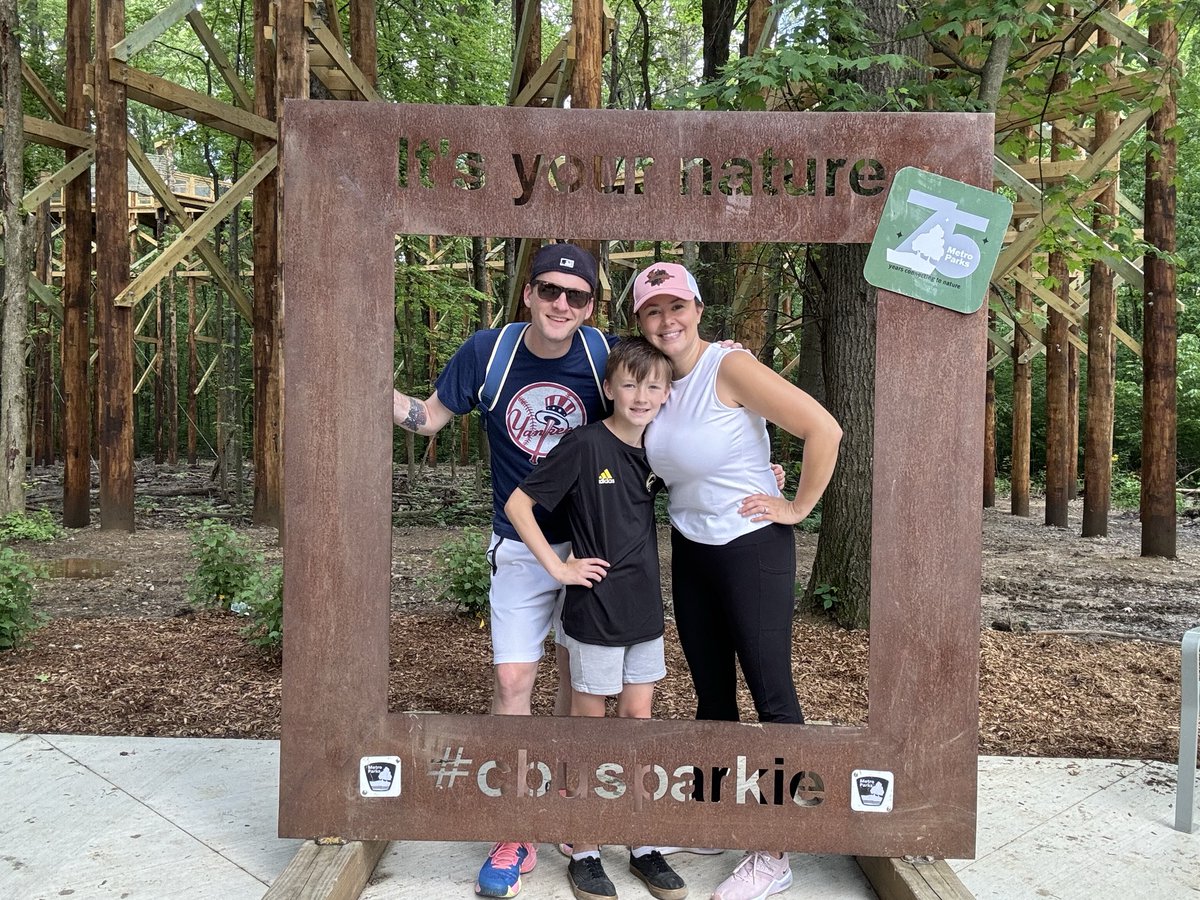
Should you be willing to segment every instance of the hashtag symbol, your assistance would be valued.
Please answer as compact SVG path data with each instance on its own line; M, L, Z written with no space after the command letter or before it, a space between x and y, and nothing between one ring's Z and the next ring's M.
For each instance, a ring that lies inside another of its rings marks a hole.
M447 787L452 788L456 778L470 776L470 766L474 761L470 759L463 759L462 754L464 748L460 746L456 750L455 755L451 757L451 747L446 747L441 757L431 760L431 767L428 774L436 777L435 786L439 788Z

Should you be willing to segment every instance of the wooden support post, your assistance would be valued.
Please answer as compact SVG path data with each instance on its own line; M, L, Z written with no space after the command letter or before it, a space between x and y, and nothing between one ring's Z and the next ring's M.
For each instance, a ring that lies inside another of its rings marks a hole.
M574 67L570 75L571 107L577 109L597 109L601 107L601 88L603 81L604 13L602 0L572 0L572 30L574 34ZM592 253L600 264L602 253L601 241L579 241L579 246ZM594 309L598 312L604 310L605 293L598 283ZM590 176L598 183L600 172L594 171Z
M133 458L134 454L132 373L133 369L132 308L115 306L114 301L129 283L130 257L128 238L128 189L126 163L127 105L125 86L109 78L108 49L123 38L125 25L125 0L109 0L96 6L96 58L101 62L94 67L94 92L96 108L96 160L97 182L95 191L97 270L99 406L100 510L102 530L134 530Z
M388 845L387 841L356 842L342 844L326 845L310 842L303 844L284 870L272 883L263 900L352 900L359 896Z
M35 301L32 305L32 321L35 331L32 342L32 356L34 367L34 386L29 395L32 415L31 440L31 458L33 466L46 466L54 463L54 419L52 342L50 338L53 317L47 307L45 327L41 327L40 314L42 304ZM50 280L51 241L49 224L50 206L48 198L40 204L36 214L35 261L35 274L44 284Z
M177 280L173 272L169 284L167 314L165 367L167 374L165 385L165 402L168 412L167 461L169 465L174 466L178 463L179 419L177 313Z
M521 92L531 82L541 65L541 11L540 0L513 0L514 50L514 64L510 82L508 99L510 106ZM541 102L533 101L529 105L541 105Z
M996 504L995 484L996 480L996 417L995 368L988 366L985 383L983 485L983 508L994 508ZM994 328L995 314L989 311L989 325ZM989 343L988 357L992 355L995 344Z
M1095 261L1091 266L1088 314L1087 417L1084 452L1084 493L1082 537L1107 536L1111 496L1113 429L1115 398L1115 340L1112 329L1116 323L1116 293L1112 268L1102 261ZM1096 233L1104 239L1111 230L1116 212L1117 183L1113 178L1097 198L1093 227ZM1100 146L1116 128L1116 112L1103 110L1096 113L1094 143ZM1116 45L1116 40L1108 30L1101 29L1096 37L1100 49ZM1116 67L1110 63L1103 68L1107 77L1115 77ZM1116 10L1115 2L1109 5L1110 10Z
M1071 443L1069 436L1068 335L1068 319L1057 309L1052 307L1047 310L1048 322L1045 332L1046 358L1046 420L1045 525L1064 527L1068 524L1068 498L1069 458ZM1055 283L1053 291L1069 304L1069 272L1065 254L1057 251L1050 253L1048 274ZM1069 83L1069 75L1064 72L1055 77L1051 90L1054 95L1067 89ZM1052 129L1051 159L1058 158L1063 138L1057 129Z
M195 465L197 461L198 415L197 393L198 389L198 356L196 342L196 330L197 326L196 315L196 278L187 278L188 311L188 378L187 383L188 405L187 438L187 456L189 465Z
M1176 123L1175 83L1178 47L1173 8L1169 6L1162 20L1150 26L1151 45L1161 54L1160 66L1172 84L1160 107L1151 117L1148 128L1146 167L1146 240L1162 254L1146 254L1144 299L1141 522L1141 555L1175 558L1176 554L1176 395L1177 363L1176 272L1168 256L1176 251L1176 185L1177 140L1172 133Z
M351 56L357 67L372 87L377 86L377 74L378 64L377 55L376 10L375 0L350 0L350 38Z
M974 896L967 888L944 860L920 859L898 859L860 856L855 858L860 868L867 877L880 900L973 900Z
M253 438L254 488L254 524L280 526L282 522L281 395L279 338L278 172L277 168L255 186L253 200L253 326L252 343L254 398ZM255 63L255 114L274 121L277 117L275 52L265 35L271 5L270 0L254 0ZM273 148L269 141L260 139L255 141L255 156L259 160Z
M1078 325L1071 323L1068 327L1067 369L1067 409L1068 465L1066 483L1068 502L1078 498L1078 464L1080 444L1079 437L1079 398L1080 350L1078 345L1081 341L1079 337L1080 330Z
M1030 515L1031 388L1031 364L1025 357L1031 343L1022 323L1032 314L1032 295L1028 288L1018 282L1015 288L1016 317L1013 339L1013 390L1012 413L1011 480L1011 511L1013 515L1026 517ZM1030 264L1026 259L1019 268L1027 270Z

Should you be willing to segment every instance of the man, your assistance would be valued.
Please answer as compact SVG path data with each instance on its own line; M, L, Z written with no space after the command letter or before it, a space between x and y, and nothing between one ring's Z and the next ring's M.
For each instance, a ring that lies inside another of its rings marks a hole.
M490 446L494 500L493 529L488 554L492 567L490 597L494 674L491 714L530 715L532 693L544 641L550 629L561 588L527 549L504 513L504 504L513 491L568 431L603 418L604 404L597 373L602 376L605 363L595 361L579 330L593 310L598 268L591 254L572 243L543 245L534 256L529 283L524 286L523 301L531 316L493 403L480 404L481 389L500 336L499 329L477 331L460 347L439 377L433 393L425 402L396 391L392 402L395 425L426 436L436 434L455 415L467 414L479 405ZM480 872L475 891L482 896L511 897L520 890L520 876L536 865L536 848L532 843L502 841L494 846ZM566 521L538 509L538 521L557 555L565 559L570 547ZM559 679L556 714L569 713L570 685L564 676ZM561 673L570 671L566 650L559 644L556 655Z

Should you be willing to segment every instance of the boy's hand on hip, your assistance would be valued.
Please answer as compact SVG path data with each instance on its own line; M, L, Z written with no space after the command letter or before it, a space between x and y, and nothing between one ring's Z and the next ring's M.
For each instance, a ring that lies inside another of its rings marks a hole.
M570 556L562 565L559 571L555 574L556 580L565 585L578 585L590 587L604 578L610 563L600 558L588 558L578 559Z

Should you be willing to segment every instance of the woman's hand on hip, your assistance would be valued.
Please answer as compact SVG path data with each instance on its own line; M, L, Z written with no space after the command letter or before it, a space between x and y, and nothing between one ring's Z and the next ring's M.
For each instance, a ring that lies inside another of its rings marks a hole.
M804 520L811 511L811 507L807 509L797 508L794 503L781 496L773 496L759 493L745 497L739 508L739 514L753 522L771 522L789 525L794 525Z

